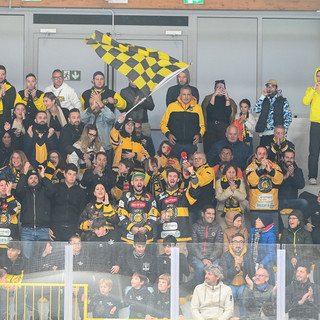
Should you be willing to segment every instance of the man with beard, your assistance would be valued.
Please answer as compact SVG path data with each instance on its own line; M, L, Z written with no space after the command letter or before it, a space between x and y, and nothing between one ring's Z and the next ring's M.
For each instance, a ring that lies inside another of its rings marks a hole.
M282 91L278 89L278 85L276 80L272 79L265 84L266 88L262 92L261 96L252 111L260 115L256 125L256 132L259 133L260 139L260 145L267 146L271 144L273 137L275 126L279 125L283 125L287 132L292 120L292 113L290 109L288 100L282 96Z
M68 117L68 123L62 128L59 140L59 149L62 156L64 160L66 159L67 155L72 153L72 152L77 150L77 149L73 147L73 144L80 139L80 137L84 128L84 125L82 121L81 123L80 112L77 108L74 108L70 110Z
M184 190L179 188L179 172L173 168L169 168L166 170L167 178L167 183L166 190L157 197L157 206L160 213L160 222L158 238L159 238L158 242L163 242L163 239L170 235L174 236L180 244L180 250L184 253L187 254L185 242L191 241L192 239L189 224L189 207L196 201L200 194L199 181L197 175L196 175L192 166L187 169L190 174L190 183L188 188ZM184 245L181 245L182 241Z
M93 87L83 92L80 98L82 105L82 110L87 110L90 106L89 101L91 97L96 101L99 107L102 108L105 106L114 112L115 108L119 110L123 110L126 108L127 102L116 92L108 88L105 84L105 79L104 74L100 71L96 71L93 75L93 79L92 81Z
M47 159L49 151L58 149L58 140L53 128L49 128L47 124L47 115L45 111L39 111L35 117L34 124L29 127L25 136L24 137L24 151L28 159L32 166L36 169L39 165L43 165Z
M50 86L46 87L44 91L45 93L50 92L52 92L60 101L61 107L66 109L69 111L74 108L81 110L81 103L74 89L69 86L68 84L64 83L64 77L62 71L59 69L55 69L52 73L52 82L53 82Z
M6 80L6 68L2 65L0 65L0 126L2 129L5 122L10 122L11 118L11 110L13 109L16 96L16 91L14 87Z
M147 235L147 243L153 242L153 229L157 220L158 215L158 211L156 206L156 202L152 195L144 190L145 182L145 174L140 172L135 172L132 176L131 183L133 189L123 193L119 202L119 206L118 213L121 225L121 240L131 243L133 243L134 237L135 234L140 233Z
M247 250L244 237L242 233L237 233L232 236L231 243L229 250L224 253L221 259L220 264L224 271L225 283L231 288L233 295L234 301L239 300L240 316L241 319L246 319L246 311L245 307L243 303L243 292L245 287L246 281L245 279L247 275L251 278L254 276L255 270L255 266L252 258L250 254Z
M188 246L190 253L189 257L191 266L194 268L194 281L196 285L201 284L204 280L204 268L208 265L214 264L218 264L220 258L223 252L223 232L221 226L217 222L215 218L215 210L212 205L210 206L205 206L202 210L202 216L197 222L192 225L192 243Z
M44 93L36 88L37 82L36 76L32 73L26 74L25 82L26 88L18 92L14 105L21 103L25 105L26 113L27 127L32 124L38 111L45 111L46 107L44 106L43 99Z
M81 114L81 119L85 125L91 124L95 124L100 138L102 142L102 146L107 154L109 167L111 168L113 151L110 141L110 133L115 121L115 116L112 110L108 107L103 104L100 104L94 96L89 99L89 108L85 109Z
M141 143L148 153L150 157L154 157L155 155L155 149L151 136L144 135L142 131L143 131L143 128L142 123L138 122L135 122L135 130L136 136L140 141Z
M296 280L291 283L286 289L286 310L289 314L289 319L303 320L306 319L318 319L319 313L319 293L320 295L319 287L310 281L310 266L306 263L301 262L297 267L296 272Z
M127 107L120 112L128 112L128 114L137 124L137 122L141 123L142 129L142 134L146 136L151 137L151 127L148 121L148 110L152 111L155 106L153 100L151 96L147 97L144 101L131 112L130 111L139 101L143 99L143 94L139 88L135 85L133 81L128 78L129 86L121 90L120 95L125 99L127 103Z
M166 96L166 103L167 107L172 103L176 101L180 93L181 88L187 85L188 86L190 87L192 92L192 96L195 97L197 104L199 101L199 93L197 88L192 86L190 86L190 74L188 69L185 69L177 75L177 83L176 85L169 88L168 89Z
M255 153L256 159L254 162L250 163L246 170L247 182L249 186L249 202L251 221L251 225L254 226L256 219L261 214L265 214L272 215L274 223L276 227L276 235L279 231L279 217L278 206L279 208L278 193L279 187L283 180L283 175L279 166L269 160L266 147L262 146L258 146Z
M298 167L295 161L295 152L292 150L286 150L283 155L280 164L280 168L283 174L283 181L279 188L279 211L286 208L294 209L298 209L302 211L304 215L304 222L308 231L312 232L312 224L308 222L307 218L308 216L308 204L307 200L303 199L298 199L298 190L303 189L305 185L304 175L302 169Z

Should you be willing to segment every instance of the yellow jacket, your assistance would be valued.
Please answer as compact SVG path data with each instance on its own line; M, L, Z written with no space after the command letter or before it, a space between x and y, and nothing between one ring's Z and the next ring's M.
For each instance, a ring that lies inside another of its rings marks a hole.
M114 127L113 127L110 134L110 141L114 150L114 158L112 167L117 169L120 161L122 158L122 153L127 151L136 153L136 157L132 160L141 162L145 159L149 158L149 155L140 142L133 141L130 137L122 137L122 136L119 131Z
M199 134L203 136L205 132L205 128L204 119L201 106L197 104L196 98L192 97L189 104L184 104L181 100L179 96L177 101L169 105L160 123L160 128L162 133L168 137L169 133L174 135L176 139L177 143L181 143L186 144L192 143L194 135Z
M319 86L315 91L312 87L308 87L306 91L305 95L303 99L303 104L306 105L310 105L310 121L312 122L316 122L320 123L320 90ZM317 68L315 72L315 82L317 82L316 77L317 72L320 71L320 68Z

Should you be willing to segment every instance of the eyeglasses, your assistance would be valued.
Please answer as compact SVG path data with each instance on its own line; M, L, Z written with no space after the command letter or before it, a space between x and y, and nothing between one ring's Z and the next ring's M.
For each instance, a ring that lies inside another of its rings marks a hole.
M271 84L267 84L266 87L267 88L273 88L277 86Z
M255 277L261 277L259 278L264 277L267 275L261 274L256 274Z
M235 244L244 244L244 241L240 240L242 241L233 240L232 243Z

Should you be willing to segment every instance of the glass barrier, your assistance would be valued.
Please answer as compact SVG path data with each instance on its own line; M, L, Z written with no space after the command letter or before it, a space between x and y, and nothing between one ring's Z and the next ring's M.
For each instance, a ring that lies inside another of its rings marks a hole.
M75 236L70 244L53 242L10 243L8 248L0 248L0 319L63 319L78 320L115 318L120 319L150 319L154 318L185 319L217 318L250 319L260 319L264 317L271 319L318 319L320 302L320 255L318 245L261 245L257 239L256 244L246 245L240 236L229 244L189 243L181 243L176 246L155 243L143 244L118 243L111 241L83 241ZM21 253L26 245L32 246L32 254L30 259L25 259Z

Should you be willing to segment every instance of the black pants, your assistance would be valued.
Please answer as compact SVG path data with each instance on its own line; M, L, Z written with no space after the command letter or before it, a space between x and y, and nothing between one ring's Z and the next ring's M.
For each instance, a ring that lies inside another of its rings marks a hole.
M311 122L309 143L309 147L308 168L309 172L308 176L310 180L310 178L314 178L316 179L318 175L318 165L320 149L320 123L315 122Z
M273 141L274 135L264 135L260 137L260 146L265 146L263 147L270 146L271 142Z

